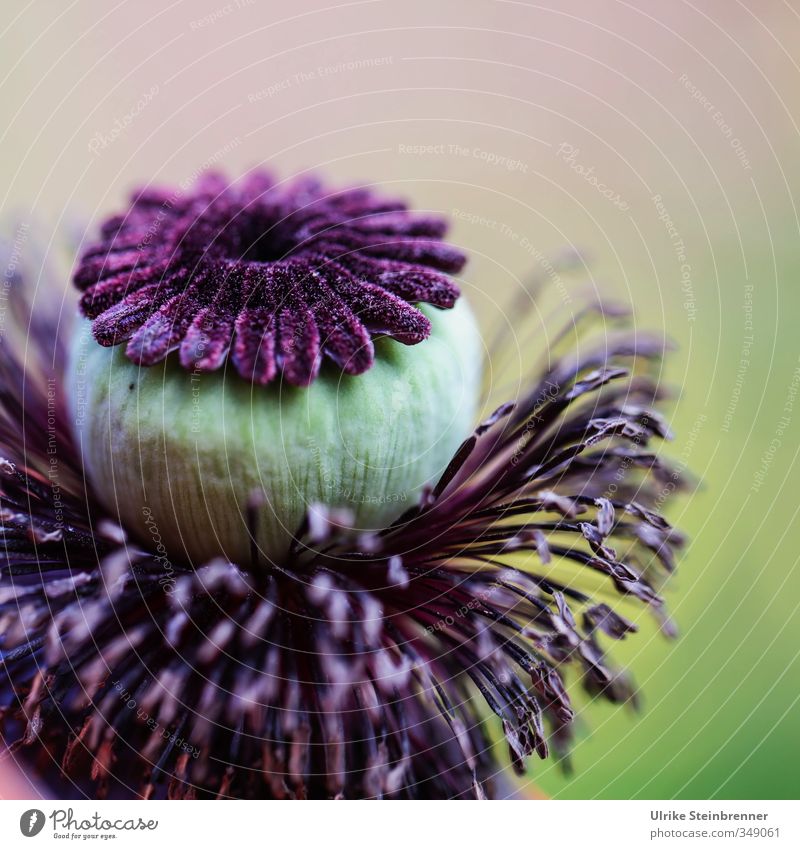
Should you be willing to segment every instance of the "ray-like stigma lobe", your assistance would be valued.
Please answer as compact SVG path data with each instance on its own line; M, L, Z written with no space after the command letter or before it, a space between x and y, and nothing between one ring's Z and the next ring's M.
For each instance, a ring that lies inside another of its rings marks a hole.
M104 346L126 344L126 355L137 364L150 367L177 350L184 369L213 372L229 358L240 375L255 384L265 384L279 376L295 386L312 383L325 357L349 375L369 370L374 358L373 338L386 335L404 344L418 344L428 336L431 324L413 304L425 303L444 310L453 307L460 291L449 275L461 270L467 258L461 251L441 241L447 227L443 217L410 212L402 200L388 199L365 187L331 191L311 177L277 185L267 173L258 170L232 185L219 174L205 174L191 190L144 189L135 194L127 211L104 222L98 241L84 252L73 279L82 294L80 308L93 323L94 338Z

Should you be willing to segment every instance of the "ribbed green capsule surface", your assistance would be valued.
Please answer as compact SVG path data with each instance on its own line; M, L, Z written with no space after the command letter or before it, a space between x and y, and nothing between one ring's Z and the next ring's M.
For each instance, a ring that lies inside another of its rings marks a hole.
M254 492L263 492L263 503L258 509L257 542L265 556L280 561L309 504L320 503L349 510L358 529L377 530L393 520L412 504L424 485L435 481L474 424L483 351L474 317L463 297L451 311L421 307L433 325L430 339L409 348L386 338L376 341L375 365L363 375L349 376L326 364L315 382L305 389L277 383L265 387L250 384L229 368L208 374L185 371L170 357L163 363L144 369L127 360L121 347L103 348L93 340L88 321L76 328L68 369L68 387L74 424L90 483L108 511L145 542L163 546L165 557L201 563L217 555L245 565L251 558L246 506Z

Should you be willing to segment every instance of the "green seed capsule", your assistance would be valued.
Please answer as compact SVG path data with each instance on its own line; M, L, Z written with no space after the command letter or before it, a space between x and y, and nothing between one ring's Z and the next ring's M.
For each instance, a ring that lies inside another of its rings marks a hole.
M328 365L307 389L276 383L265 387L250 384L233 372L193 373L182 369L172 358L145 369L128 361L120 347L103 348L92 339L89 322L82 322L76 330L67 377L76 433L90 482L108 510L149 544L163 545L166 558L201 563L217 555L245 565L251 558L246 506L254 492L264 492L257 519L257 543L266 557L281 560L308 507L317 503L348 510L357 529L368 531L382 528L411 506L423 487L435 481L474 424L483 351L479 333L469 306L462 297L451 311L421 307L432 323L431 338L410 348L388 339L377 340L374 366L363 375L349 376Z

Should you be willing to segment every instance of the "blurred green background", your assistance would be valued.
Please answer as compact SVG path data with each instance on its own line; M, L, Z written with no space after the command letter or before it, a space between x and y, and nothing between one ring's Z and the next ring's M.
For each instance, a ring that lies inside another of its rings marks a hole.
M665 375L679 395L669 414L678 439L665 450L703 479L701 489L670 506L670 518L689 534L690 546L667 592L681 637L669 644L641 619L643 632L615 649L642 687L643 711L638 715L596 704L581 712L573 774L565 777L553 762L534 763L529 778L541 792L559 798L797 798L800 787L798 515L800 331L798 184L800 173L800 9L796 2L706 0L700 3L599 0L441 2L365 0L336 7L304 0L287 9L271 3L125 2L106 8L90 2L12 1L0 44L3 212L35 223L44 241L68 229L80 239L83 226L119 204L132 185L148 180L180 181L215 164L234 173L262 162L285 174L319 167L342 181L372 180L454 218L453 238L474 254L463 281L488 327L503 320L503 302L566 247L582 252L590 271L581 283L565 275L562 282L575 297L588 286L632 303L639 327L665 332L679 345ZM519 355L532 358L546 343L545 327Z

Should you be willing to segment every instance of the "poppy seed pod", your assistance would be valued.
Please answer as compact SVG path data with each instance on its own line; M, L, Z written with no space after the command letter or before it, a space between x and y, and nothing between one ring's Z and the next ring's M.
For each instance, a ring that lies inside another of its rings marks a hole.
M482 355L480 336L469 307L463 299L450 311L426 310L432 330L424 345L407 347L390 340L378 340L376 362L364 375L352 376L326 366L310 386L301 388L277 381L268 386L252 385L233 371L188 372L170 358L147 369L129 361L119 348L102 348L93 340L87 322L79 326L72 348L67 388L71 399L79 399L84 415L73 415L75 435L90 482L109 510L146 542L155 533L169 554L198 564L218 554L233 562L247 563L253 542L268 559L280 562L307 511L318 505L341 510L348 527L363 533L379 531L415 503L424 486L438 478L472 426L476 413ZM256 521L252 541L248 523Z

